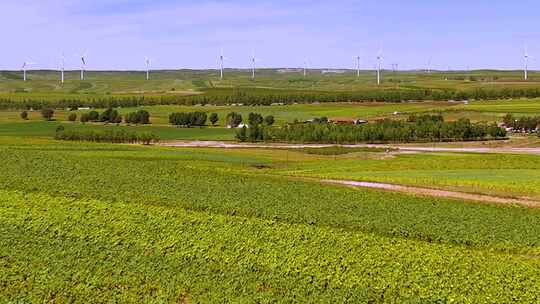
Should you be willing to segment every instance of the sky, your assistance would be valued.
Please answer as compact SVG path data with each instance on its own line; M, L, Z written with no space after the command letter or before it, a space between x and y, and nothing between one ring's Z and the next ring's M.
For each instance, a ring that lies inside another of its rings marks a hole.
M376 63L377 52L382 52L384 68L398 63L399 69L426 69L430 61L433 69L470 69L483 68L514 69L523 68L525 44L532 59L529 64L532 70L540 66L534 55L540 59L540 26L536 15L540 10L540 1L476 0L375 0L351 1L289 0L285 1L209 0L186 1L178 0L0 0L0 69L20 69L24 61L34 62L33 69L55 69L60 66L62 54L66 54L66 69L77 69L80 65L80 54L87 53L87 70L139 70L145 67L145 55L153 59L152 68L159 69L199 68L217 68L221 48L226 58L225 67L249 68L251 55L255 53L257 67L302 67L306 61L311 68L355 68L354 56L361 56L361 68L372 69Z

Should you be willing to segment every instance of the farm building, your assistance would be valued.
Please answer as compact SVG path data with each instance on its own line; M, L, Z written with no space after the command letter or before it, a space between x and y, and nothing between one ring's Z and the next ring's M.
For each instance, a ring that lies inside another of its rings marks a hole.
M363 119L347 118L333 118L329 119L329 122L335 124L348 124L359 125L368 123L368 121Z

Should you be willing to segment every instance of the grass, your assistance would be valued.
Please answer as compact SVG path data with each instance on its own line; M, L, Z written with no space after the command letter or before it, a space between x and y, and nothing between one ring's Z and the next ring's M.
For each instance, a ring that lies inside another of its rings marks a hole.
M66 130L88 130L123 129L136 132L142 132L149 131L159 136L161 140L233 140L235 135L234 130L223 128L180 128L169 126L154 126L150 125L146 126L104 125L100 123L95 124L91 123L84 124L54 121L39 121L30 121L20 122L0 123L0 136L37 137L54 137L57 126L63 125Z
M300 168L327 168L363 167L367 171L401 170L406 173L413 166L432 170L475 166L479 169L524 166L536 169L537 159L510 157L500 159L456 155L446 159L428 155L410 155L419 159L391 159L389 165L377 159L380 154L374 151L328 156L296 151L238 149L234 150L150 147L122 145L59 142L37 137L21 138L6 136L0 138L0 156L3 162L0 186L0 297L12 302L223 302L313 302L324 303L347 302L536 302L539 294L538 277L540 246L540 210L479 204L447 199L417 197L410 195L326 185L288 178Z
M424 187L439 188L469 192L504 196L525 197L540 200L540 169L539 164L540 156L534 155L488 154L468 153L428 153L385 155L374 156L368 153L363 154L328 157L316 160L291 163L286 167L274 170L273 173L297 176L301 176L392 183Z

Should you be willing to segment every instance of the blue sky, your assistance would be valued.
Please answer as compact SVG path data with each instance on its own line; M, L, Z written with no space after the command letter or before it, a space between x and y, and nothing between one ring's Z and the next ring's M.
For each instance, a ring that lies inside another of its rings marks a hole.
M248 67L250 53L255 52L260 67L301 67L306 59L311 67L353 68L354 64L353 56L361 55L363 68L373 68L378 50L382 49L386 68L397 62L401 69L425 68L431 58L432 66L439 69L492 68L512 69L523 67L523 47L527 43L530 55L540 58L540 26L535 15L540 11L540 1L462 0L420 0L400 1L394 0L338 1L299 0L279 1L238 1L124 0L0 0L0 31L3 43L0 49L0 69L19 69L24 61L33 61L37 63L33 68L58 68L62 51L66 54L66 67L76 69L79 65L77 54L87 51L89 69L144 69L144 55L154 58L154 68L216 68L221 47L227 58L226 67ZM534 69L540 66L538 60L532 59L529 65Z

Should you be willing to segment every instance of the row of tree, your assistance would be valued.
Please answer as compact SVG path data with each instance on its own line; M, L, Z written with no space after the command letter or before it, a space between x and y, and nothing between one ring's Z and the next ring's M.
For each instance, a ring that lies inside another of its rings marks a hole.
M92 122L117 123L121 123L123 121L128 124L150 124L150 115L148 111L144 110L139 110L135 112L128 113L122 118L118 111L112 108L109 108L100 113L97 111L93 110L89 112L81 114L80 119L81 123ZM55 111L49 108L45 108L41 110L42 117L46 120L52 120L54 116ZM69 113L67 120L73 122L77 120L77 113ZM22 119L27 120L28 118L28 111L22 111L20 115Z
M516 98L524 97L529 98L540 97L540 88L507 88L472 89L468 90L442 89L413 89L409 88L387 89L369 89L352 92L338 92L260 89L243 88L239 89L210 89L199 95L183 96L147 96L105 97L78 99L44 99L29 98L24 100L5 98L0 98L0 109L25 109L66 108L75 109L82 107L106 108L147 106L158 105L228 105L232 104L255 105L260 105L324 102L352 102L373 101L390 102L436 100L486 100Z
M54 138L58 140L77 141L104 142L111 143L141 143L147 145L153 143L158 143L160 139L156 134L148 132L139 133L128 131L122 129L118 130L112 129L102 131L88 130L80 131L70 130L66 130L63 128L58 128Z
M528 116L523 116L518 118L511 114L508 114L503 117L503 121L506 126L515 130L527 132L530 132L534 130L537 130L540 125L540 116L536 116L532 117L533 116L526 117Z
M169 116L169 123L173 125L185 127L200 126L205 126L207 121L207 115L205 112L201 112L197 111L198 112L181 112L171 113ZM216 124L214 123L217 122L217 114L213 113L212 115L212 124Z
M506 137L506 131L495 124L479 123L472 123L467 119L463 119L453 122L445 122L441 115L424 115L419 117L411 118L411 122L386 119L371 124L359 125L338 125L325 123L289 124L282 127L273 127L246 128L237 132L237 139L241 141L256 141L281 142L347 144L366 142L366 143L409 142L460 141L468 141L489 139L500 139Z

